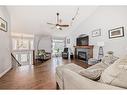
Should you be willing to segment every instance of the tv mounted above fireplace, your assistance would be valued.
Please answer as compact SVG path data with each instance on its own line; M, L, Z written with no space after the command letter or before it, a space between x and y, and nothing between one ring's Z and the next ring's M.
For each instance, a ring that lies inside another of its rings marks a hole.
M86 36L82 37L78 37L76 40L76 45L79 46L88 46L89 44L89 36Z

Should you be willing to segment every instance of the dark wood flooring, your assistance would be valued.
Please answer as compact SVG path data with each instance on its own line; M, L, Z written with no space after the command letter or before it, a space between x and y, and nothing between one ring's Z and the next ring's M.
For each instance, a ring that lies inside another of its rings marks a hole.
M74 60L65 60L61 58L52 58L52 59L40 64L34 66L32 65L27 65L12 69L1 78L0 79L0 89L19 89L23 90L28 89L56 89L55 74L55 69L58 65L67 64L71 62L72 62L85 68L87 68L87 64L84 63L80 61Z

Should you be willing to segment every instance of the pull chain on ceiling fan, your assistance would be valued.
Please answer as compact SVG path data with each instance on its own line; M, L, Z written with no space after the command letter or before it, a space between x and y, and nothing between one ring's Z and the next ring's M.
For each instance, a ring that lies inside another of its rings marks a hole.
M78 8L75 15L74 16L71 21L70 25L68 24L62 24L61 25L62 21L59 17L60 14L58 13L56 13L57 17L56 24L52 23L48 23L46 24L53 25L55 26L51 28L53 29L55 28L61 30L62 30L62 28L71 26L78 14L79 8Z
M78 15L79 11L79 8L78 8L74 16L71 21L70 25L72 25L72 24Z

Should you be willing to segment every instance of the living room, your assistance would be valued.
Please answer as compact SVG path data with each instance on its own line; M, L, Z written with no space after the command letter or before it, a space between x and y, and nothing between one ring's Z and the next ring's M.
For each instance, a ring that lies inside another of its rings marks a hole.
M33 89L31 90L39 89L43 90L44 89L52 90L56 89L67 90L71 89L74 90L82 90L109 89L114 89L112 90L121 89L125 89L127 88L126 84L127 80L125 76L127 67L126 65L127 61L126 54L127 48L127 44L125 44L127 40L127 24L126 20L127 14L127 5L111 5L103 6L105 5L73 6L12 6L6 5L4 6L0 6L0 17L1 21L0 32L1 32L0 39L1 46L0 53L1 51L0 60L0 89L16 89L20 90L27 89ZM1 26L5 23L4 27Z

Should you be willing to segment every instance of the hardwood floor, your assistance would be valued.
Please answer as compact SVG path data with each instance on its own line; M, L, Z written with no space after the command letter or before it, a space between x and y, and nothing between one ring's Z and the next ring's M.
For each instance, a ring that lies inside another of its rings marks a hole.
M55 74L55 69L58 65L67 64L71 62L72 62L81 66L85 68L87 68L87 64L84 63L80 61L72 60L64 60L61 58L52 58L52 59L45 62L37 65L35 66L31 65L27 65L23 66L13 69L12 69L6 74L1 78L0 79L0 89L24 89L22 90L29 89L56 89Z

